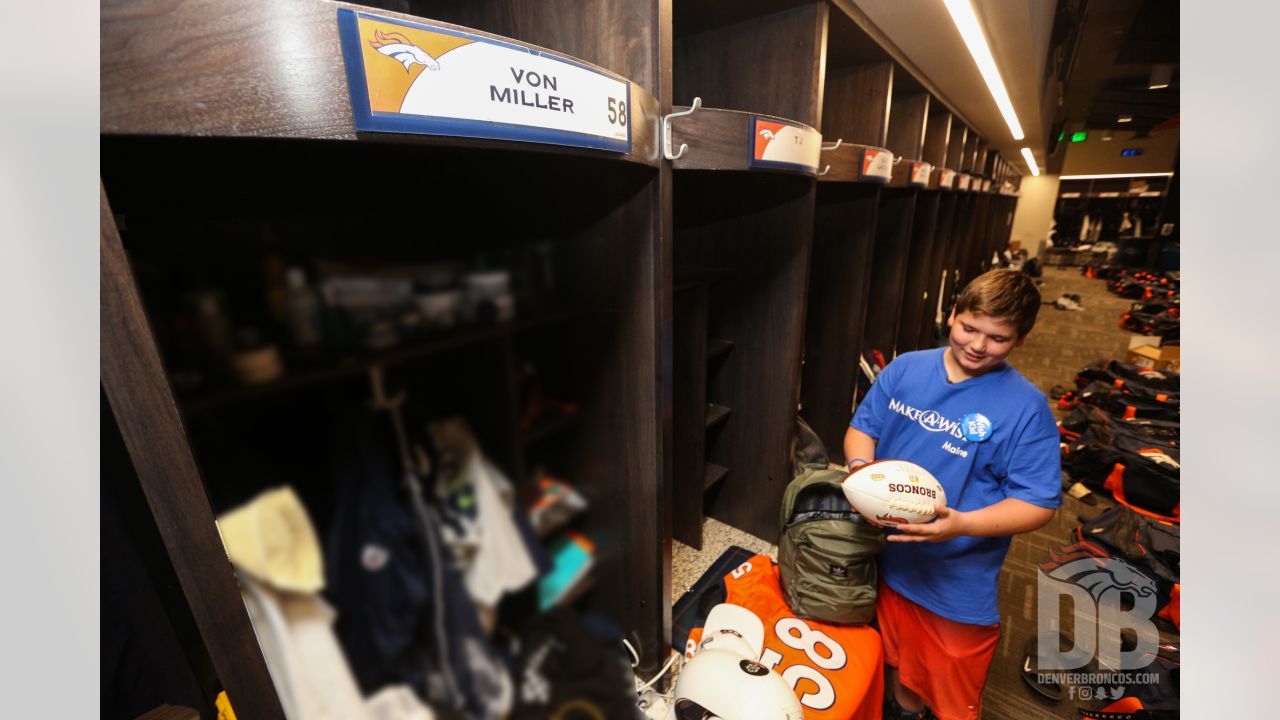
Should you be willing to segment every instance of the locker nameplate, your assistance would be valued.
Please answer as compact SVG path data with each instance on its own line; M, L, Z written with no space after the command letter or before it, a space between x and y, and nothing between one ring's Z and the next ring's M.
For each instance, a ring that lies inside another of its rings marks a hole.
M431 24L382 17L343 8L336 11L356 131L361 132L387 132L499 139L580 147L626 153L631 151L632 114L629 81L540 49Z
M751 131L749 167L786 169L817 172L821 147L821 134L815 129L796 123L791 123L752 115L750 126Z
M893 158L893 153L887 150L864 148L861 172L862 181L887 182L892 178Z
M929 163L919 162L912 162L910 185L921 187L926 187L933 168Z

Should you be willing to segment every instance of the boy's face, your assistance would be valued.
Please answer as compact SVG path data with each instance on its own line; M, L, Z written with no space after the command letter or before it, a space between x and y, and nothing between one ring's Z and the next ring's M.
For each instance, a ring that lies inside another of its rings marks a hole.
M983 314L976 314L967 310L958 314L953 311L948 321L950 329L949 344L954 358L964 371L972 375L981 374L1000 365L1014 349L1022 344L1024 338L1018 337L1015 326L1006 320Z

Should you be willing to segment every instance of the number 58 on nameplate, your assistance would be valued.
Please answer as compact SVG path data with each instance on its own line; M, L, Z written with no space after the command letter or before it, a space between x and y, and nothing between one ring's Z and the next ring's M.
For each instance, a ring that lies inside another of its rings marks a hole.
M356 131L442 135L544 143L628 153L631 149L632 114L629 82L586 65L527 46L430 24L382 17L344 8L336 11Z

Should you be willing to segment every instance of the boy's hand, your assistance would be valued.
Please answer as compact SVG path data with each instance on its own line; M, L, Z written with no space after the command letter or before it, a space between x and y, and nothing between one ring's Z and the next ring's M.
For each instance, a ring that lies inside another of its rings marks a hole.
M894 526L900 533L887 535L887 540L893 542L944 542L967 533L967 513L948 508L942 503L935 503L936 517L932 522L920 524L905 524Z

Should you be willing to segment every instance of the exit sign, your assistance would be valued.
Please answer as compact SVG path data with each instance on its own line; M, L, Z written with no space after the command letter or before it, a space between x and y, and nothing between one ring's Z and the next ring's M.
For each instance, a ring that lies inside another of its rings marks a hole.
M1143 155L1145 149L1141 148L1124 148L1121 152L1121 157L1134 157Z

